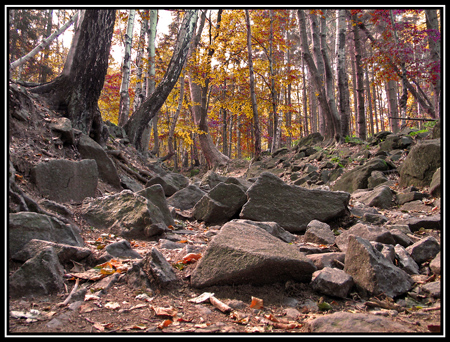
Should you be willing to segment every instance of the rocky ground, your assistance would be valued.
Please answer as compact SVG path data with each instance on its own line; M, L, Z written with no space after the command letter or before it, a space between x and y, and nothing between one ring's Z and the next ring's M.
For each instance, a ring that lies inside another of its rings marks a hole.
M49 127L59 115L49 110L39 98L31 96L19 88L18 93L11 97L9 119L10 128L9 157L15 170L9 181L14 183L13 192L26 202L28 210L50 214L78 227L85 247L91 251L90 262L74 262L64 265L64 289L48 295L29 293L18 297L8 294L8 318L7 335L84 334L106 335L119 334L173 334L185 336L199 334L300 334L335 334L382 333L415 335L420 334L443 334L440 291L426 291L426 284L440 284L440 270L431 267L431 259L421 262L419 272L412 277L414 283L409 291L393 299L381 294L374 296L353 287L344 298L327 295L314 290L309 282L303 283L289 280L261 285L219 285L197 288L191 286L191 276L212 240L220 231L222 224L213 224L194 218L191 211L173 210L174 224L160 234L127 239L131 250L144 257L155 247L170 265L176 277L168 286L138 286L130 281L134 258L104 258L105 249L124 239L110 230L95 227L88 223L82 214L82 201L58 203L56 209L44 201L32 180L31 169L45 159L80 160L79 151L71 145L64 144L64 138ZM304 169L294 170L292 161L299 153L299 149L278 151L279 155L268 155L259 162L234 161L227 169L215 170L216 175L240 178L257 177L262 171L274 173L288 185L305 178L302 185L311 188L333 187L338 178L322 182ZM370 207L376 219L383 217L383 226L392 226L416 218L424 219L441 214L440 196L429 196L430 188L425 186L415 191L428 195L399 204L395 199L387 208ZM317 144L314 152L323 152L324 156L308 159L308 167L315 171L322 170L323 162L332 162L334 169L342 168L342 174L361 165L379 152L379 144L343 143L331 148ZM124 140L116 135L108 141L108 148L114 161L122 185L130 178L143 187L146 181L155 177L155 163L142 160ZM368 206L361 203L358 197L352 195L348 207L354 210L350 218L333 223L332 228L341 233L364 219L358 215L358 209L367 214ZM339 250L336 244L306 243L304 233L298 233L290 243L300 249L307 247L330 252ZM415 242L431 235L441 245L441 228L422 228L407 233L410 239ZM100 178L94 197L100 197L117 193L121 190ZM385 172L390 189L396 194L405 193L406 187L399 186L399 172ZM11 277L24 264L12 258L8 252L7 276ZM10 192L9 212L23 211L22 205ZM398 158L392 159L395 170L405 159L409 149L404 149ZM199 170L198 174L190 178L190 183L201 183L206 170ZM193 175L190 169L185 175Z

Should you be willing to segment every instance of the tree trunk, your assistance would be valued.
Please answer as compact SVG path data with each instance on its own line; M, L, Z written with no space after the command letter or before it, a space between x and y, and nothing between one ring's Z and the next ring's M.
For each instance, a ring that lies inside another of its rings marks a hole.
M45 49L55 39L61 34L76 21L79 17L79 12L77 12L71 19L58 30L48 37L42 41L42 43L37 46L31 51L26 55L22 57L11 63L9 67L10 69L10 74L13 69L21 66L36 55L41 51Z
M335 139L336 132L337 133L333 115L326 97L322 79L320 74L310 53L309 48L306 32L305 16L303 10L298 10L297 15L298 13L300 35L302 48L302 54L307 66L310 73L315 92L316 92L319 103L323 111L326 122L326 129L324 133L326 139L329 143Z
M85 10L80 19L82 20L79 29L75 32L71 47L62 73L52 82L30 89L30 91L42 94L48 98L51 106L55 109L63 112L72 122L72 126L89 135L102 145L105 141L103 123L98 105L98 101L107 71L109 54L115 19L115 10Z
M363 81L362 56L362 51L359 30L358 24L353 27L354 39L355 55L356 77L356 87L358 107L357 118L357 123L356 127L358 135L361 140L366 140L367 133L366 132L365 105L364 107L364 85ZM352 15L352 19L356 24L357 20L356 15Z
M168 154L164 157L160 159L163 161L168 160L175 154L174 141L174 137L176 125L179 116L182 108L184 93L184 89L185 81L183 73L181 76L180 83L180 87L178 103L177 109L170 125L168 137Z
M146 95L143 91L143 85L146 80L143 76L143 68L144 60L143 56L144 52L145 38L148 28L148 10L144 10L143 13L145 14L141 14L142 22L140 30L140 34L137 53L136 62L137 67L136 72L136 76L137 80L135 90L135 94L133 106L133 112L137 109L143 101Z
M123 126L128 119L129 111L130 107L129 86L130 74L131 56L131 52L133 32L135 18L135 14L136 10L130 9L129 14L124 44L125 46L125 52L123 61L122 72L122 80L120 92L120 100L119 107L118 122L119 126Z
M426 9L425 11L428 34L429 39L428 39L430 55L430 58L433 64L431 67L432 82L434 90L434 104L435 113L437 113L437 117L440 117L440 103L441 89L440 66L441 62L440 41L440 37L439 24L437 14L437 10L432 10Z
M214 143L210 134L207 121L208 108L207 99L210 77L211 60L214 50L210 45L208 49L207 62L207 70L205 78L203 83L200 77L192 72L189 75L189 84L191 97L191 101L195 104L192 107L194 122L198 128L198 129L202 131L198 136L201 148L209 168L212 168L218 166L224 166L228 164L229 160L227 156L220 152ZM195 39L193 40L191 50L193 54L199 43L205 20L206 20L206 13L204 12L201 19L201 23ZM221 19L221 10L219 10L217 22L217 27L219 27ZM210 35L210 44L213 39Z
M341 131L340 124L340 120L338 116L334 92L333 79L333 75L331 66L327 51L326 36L327 32L326 15L326 11L320 20L321 24L321 51L323 59L324 65L325 75L326 95L328 100L329 106L331 113L331 121L326 124L333 125L334 137L336 141L340 141L341 139L340 135Z
M390 80L387 84L387 89L389 109L389 113L392 118L390 119L391 125L391 129L394 133L398 132L399 128L398 121L398 113L397 92L397 82L394 80Z
M341 134L342 138L344 138L351 135L349 122L350 118L350 108L349 93L348 78L345 61L346 61L345 49L346 43L345 10L336 10L336 14L338 18L338 50L337 72L338 80L339 104L339 109L341 124Z
M252 53L251 40L251 31L249 11L246 8L245 12L247 35L248 62L249 66L250 87L251 99L253 114L253 124L255 140L254 147L255 157L254 155L255 160L258 159L261 153L261 140L259 124L259 120L257 106L255 88L254 74L253 67Z
M143 136L144 130L150 121L156 114L162 106L176 83L183 67L189 48L189 43L195 30L197 18L197 10L188 10L185 15L181 24L173 54L165 74L163 78L154 91L131 116L124 127L131 142L140 153L145 153L148 148L148 144L143 144Z

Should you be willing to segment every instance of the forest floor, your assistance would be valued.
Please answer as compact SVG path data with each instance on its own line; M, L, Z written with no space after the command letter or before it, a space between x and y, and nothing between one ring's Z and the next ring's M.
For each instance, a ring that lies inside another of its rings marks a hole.
M190 287L189 276L195 267L193 262L181 270L174 268L178 278L178 283L168 289L160 290L135 289L128 285L125 273L119 275L106 294L88 301L77 301L61 306L75 285L75 281L67 279L66 292L50 296L7 300L9 315L6 325L9 335L51 335L55 334L70 335L97 334L111 336L117 334L144 335L149 334L197 336L224 334L308 334L308 322L315 318L338 312L370 312L385 316L405 326L411 334L435 332L442 327L441 320L440 299L423 298L429 302L420 307L415 307L397 312L394 304L382 298L378 298L386 307L372 307L354 291L344 300L321 295L313 291L308 284L287 282L260 286L245 285L233 286L215 286L200 290ZM51 143L52 139L44 125L35 125L34 129L13 129L8 153L32 164L44 158L72 158L70 150L55 149ZM205 248L213 235L207 233L220 227L209 227L202 222L187 220L177 222L188 234L182 235L184 243ZM66 204L75 214L73 220L80 227L86 246L91 248L94 253L100 253L94 241L102 241L107 244L118 240L100 229L92 229L79 217L80 204ZM158 239L130 240L133 249L144 256L152 247L157 247L170 264L177 263L180 250L159 248ZM215 297L232 308L231 312L222 312L209 301L196 303L191 300L205 292L213 292ZM39 196L30 184L28 179L18 171L16 181L23 191L38 202ZM440 206L423 205L407 211L410 216L437 214L441 211ZM227 175L238 177L244 174L248 166L248 161L234 161L227 171ZM380 211L392 224L404 217L405 209L396 207ZM129 146L124 152L129 162L139 169L146 169ZM263 299L263 307L251 307L252 298ZM106 184L100 183L98 192L105 194L111 191ZM440 241L440 231L428 231L420 234L431 234ZM9 275L20 266L9 261ZM319 309L318 304L323 301L330 305L326 310ZM298 235L293 244L301 243L302 236Z

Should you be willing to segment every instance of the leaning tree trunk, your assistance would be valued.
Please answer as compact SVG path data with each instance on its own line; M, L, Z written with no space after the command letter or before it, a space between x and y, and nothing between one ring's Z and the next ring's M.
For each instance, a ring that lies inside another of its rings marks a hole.
M116 10L86 10L80 17L81 23L74 35L68 57L61 75L51 82L44 85L38 86L30 89L31 92L39 93L47 97L52 108L61 112L72 121L72 126L80 130L85 134L89 135L100 144L104 144L105 140L103 136L103 123L98 105L98 101L107 71L109 54L115 19Z
M204 155L209 168L213 168L217 166L224 166L228 164L229 158L218 150L211 137L208 126L207 117L208 112L207 97L209 86L209 76L211 69L211 59L215 49L209 47L208 52L208 56L206 78L203 84L200 79L200 77L193 72L190 72L188 77L191 100L194 104L192 106L192 110L194 122L197 127L201 132L198 137L203 154ZM201 35L206 17L206 13L204 12L201 18L201 22L196 36L192 43L191 50L193 54L199 43ZM219 10L217 27L219 25L221 18L221 10ZM211 41L214 38L210 37Z
M145 129L150 121L156 114L162 106L176 83L181 72L188 53L190 42L196 25L198 10L188 10L181 24L176 44L175 43L174 51L166 72L163 78L154 91L131 116L124 127L131 142L139 152L144 153L148 150L148 145L143 144L143 134Z

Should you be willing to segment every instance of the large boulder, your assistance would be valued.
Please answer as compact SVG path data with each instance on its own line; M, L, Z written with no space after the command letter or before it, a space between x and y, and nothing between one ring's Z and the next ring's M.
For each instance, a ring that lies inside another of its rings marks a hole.
M385 244L395 244L395 240L390 231L383 227L379 226L361 223L357 223L349 229L340 234L336 239L335 242L338 247L341 251L346 252L348 248L349 237L354 235L365 239L369 241L379 242Z
M97 165L95 161L90 159L79 161L72 161L64 159L57 159L41 162L34 167L31 172L31 181L36 185L37 189L42 197L59 202L80 202L87 197L94 197L98 182L98 174Z
M46 295L55 294L64 290L64 278L63 280L64 269L59 262L58 255L52 247L47 247L32 258L28 260L16 271L9 277L9 295L14 298L18 298L24 296Z
M163 217L163 222L168 226L172 226L175 224L172 216L170 212L164 191L160 184L156 184L146 188L142 190L137 192L137 194L142 196L146 198L149 202L157 207L160 211Z
M368 206L373 207L377 207L383 209L387 209L391 207L393 198L394 198L392 190L388 186L384 185L379 185L373 189L364 191L364 190L355 191L352 195L352 198L357 201L363 203Z
M141 237L155 235L164 229L154 229L155 226L159 227L161 226L167 228L164 217L159 208L143 196L139 195L128 190L123 190L122 192L112 195L83 201L81 212L84 219L91 225L98 228L118 230L119 234L125 237Z
M344 173L339 179L337 179L333 187L333 190L338 191L345 191L351 193L358 189L368 189L368 180L371 175L373 171L385 171L396 168L388 162L380 158L374 158L364 164Z
M238 214L247 199L245 193L238 185L232 184L221 183L216 185L209 193L205 194L199 202L194 206L193 215L195 219L215 224L223 223L231 219Z
M196 268L191 275L191 286L198 288L215 285L248 284L265 284L292 280L298 282L309 282L316 268L310 260L293 245L288 244L273 236L265 230L254 225L245 223L241 221L230 221L224 225L210 243L205 253L198 263Z
M384 294L390 297L394 297L406 293L412 286L414 282L410 276L404 271L396 266L389 260L384 257L382 253L375 248L368 240L350 234L348 241L348 246L345 257L345 264L344 271L352 277L355 283L364 294L369 295L377 295Z
M398 169L400 177L399 184L402 188L411 185L422 187L430 185L433 176L435 172L441 165L441 146L440 139L434 139L430 140L426 140L419 143L413 147L408 155Z
M83 134L82 134L79 140L77 147L82 159L92 159L96 161L98 170L99 176L102 180L111 185L117 189L122 189L120 179L118 175L117 170L112 160L108 156L102 146L88 136Z
M188 186L189 184L189 178L188 178L181 174L173 172L163 173L159 175L154 177L146 183L146 188L155 184L159 184L163 187L164 191L166 197L170 197L178 191Z
M17 252L31 240L36 239L55 242L75 246L83 246L84 243L78 228L72 225L66 224L55 218L47 215L30 212L9 213L8 245L10 254L12 255Z
M76 261L78 262L87 258L92 254L92 251L86 247L74 246L66 244L36 239L32 239L22 247L19 251L12 255L12 259L20 262L24 262L32 258L37 255L42 251L50 247L54 249L57 254L59 261L62 265L68 264L72 264L72 261Z
M257 221L273 221L278 223L282 227L291 233L304 232L309 222L316 220L326 223L336 219L341 218L348 214L348 210L347 206L350 198L350 194L343 192L337 192L321 190L311 190L293 185L289 185L285 183L278 177L265 171L248 190L247 195L248 200L243 207L239 218Z
M206 192L200 189L197 185L192 184L178 191L168 198L167 199L167 204L180 210L187 210L192 209L195 205L206 193Z

